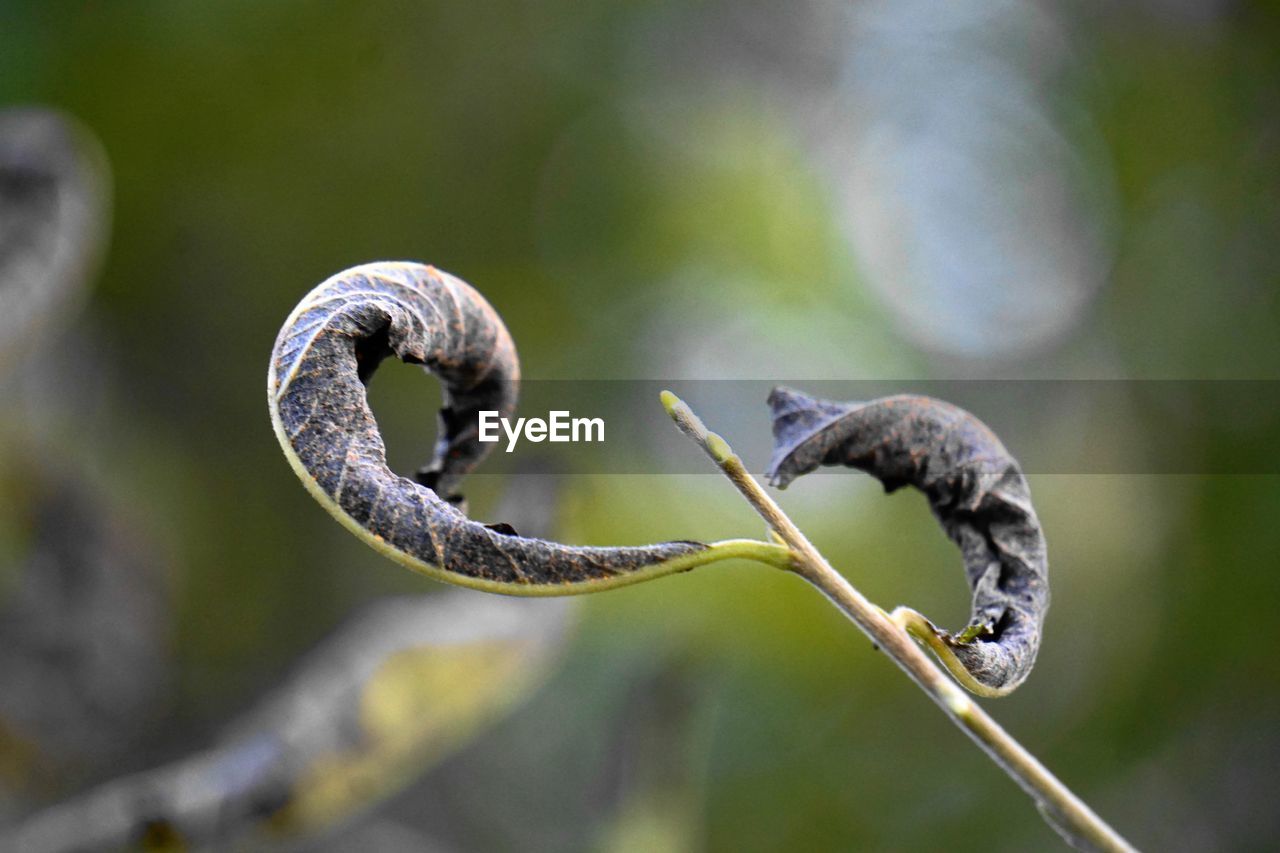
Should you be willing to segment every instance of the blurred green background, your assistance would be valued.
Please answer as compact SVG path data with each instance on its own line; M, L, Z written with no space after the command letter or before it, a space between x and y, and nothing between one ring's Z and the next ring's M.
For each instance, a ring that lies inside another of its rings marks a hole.
M37 432L43 452L75 461L165 558L172 667L126 757L53 787L46 798L198 748L361 601L433 586L367 550L312 503L280 456L263 406L267 357L279 325L305 291L339 269L373 259L431 262L472 282L504 315L529 378L1280 379L1280 5L1242 2L1020 3L506 2L4 2L0 10L0 104L54 104L97 133L113 166L113 238L87 309L50 345L58 379L28 384L2 408L6 436ZM1031 850L1057 843L1030 803L830 606L798 581L740 563L591 597L565 664L531 702L376 815L464 850L660 849L757 850ZM1230 450L1230 433L1207 429L1187 475L1040 475L1030 479L1051 550L1054 602L1037 671L1013 697L988 704L995 717L1142 849L1268 849L1280 842L1280 667L1268 632L1280 599L1280 484L1275 476L1215 476L1208 461ZM794 486L783 503L836 565L879 604L909 603L946 625L962 625L968 605L957 556L914 493L881 498L877 484L854 474ZM562 540L598 544L758 535L759 523L726 484L694 467L688 475L565 477ZM437 391L409 368L387 365L371 393L398 471L425 460ZM1116 433L1162 428L1139 397ZM474 506L488 510L504 484L480 475L470 486ZM684 452L675 430L655 435L654 453Z

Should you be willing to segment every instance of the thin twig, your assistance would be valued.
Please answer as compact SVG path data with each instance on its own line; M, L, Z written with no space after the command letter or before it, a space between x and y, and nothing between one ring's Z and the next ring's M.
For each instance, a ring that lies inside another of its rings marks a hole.
M974 740L987 755L1032 797L1043 816L1068 842L1077 848L1107 851L1134 851L1133 847L1072 792L939 669L916 644L907 630L865 597L834 569L753 477L722 437L709 431L686 404L670 392L663 392L662 402L681 430L702 448L793 554L793 571L819 589L944 710L948 717Z

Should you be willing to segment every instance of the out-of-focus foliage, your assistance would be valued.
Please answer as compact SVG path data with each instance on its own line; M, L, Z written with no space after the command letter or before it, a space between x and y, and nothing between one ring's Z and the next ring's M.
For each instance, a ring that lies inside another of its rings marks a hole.
M132 846L167 849L175 845L217 849L231 844L311 841L372 806L477 735L541 683L562 647L569 623L570 601L540 602L529 608L507 599L454 593L436 597L405 597L371 604L312 654L301 670L215 748L203 750L170 765L124 777L56 805L19 825L11 836L0 835L0 846L37 853Z
M154 546L149 546L142 531L114 506L100 487L52 462L50 446L11 440L2 445L6 457L0 463L8 536L0 573L0 789L32 800L53 795L113 764L146 737L146 728L162 716L168 668L169 613L165 571Z
M0 347L0 370L12 370L12 363L39 345L33 339L56 331L73 316L95 273L107 231L109 182L105 161L96 139L69 117L38 108L19 108L0 111Z
M0 522L0 807L55 796L110 766L143 740L147 725L161 717L168 660L169 600L158 550L87 467L42 435L40 411L51 398L66 397L82 377L66 376L66 386L41 361L62 329L71 324L92 280L108 228L108 168L96 138L72 118L47 108L0 109L0 394L9 417L0 426L0 487L7 510ZM51 378L57 386L32 393L32 388Z
M0 104L55 104L96 131L114 167L113 241L87 313L50 351L75 363L115 366L66 403L3 403L5 431L37 422L47 442L90 466L173 553L174 673L147 740L112 771L140 770L198 748L358 603L425 584L361 546L313 505L279 457L263 410L263 373L278 324L310 286L355 262L402 257L436 263L467 278L504 314L529 376L614 378L743 377L1276 378L1280 357L1280 13L1268 3L998 4L991 27L914 5L887 21L871 3L599 2L87 3L6 3L0 33ZM578 850L651 832L712 849L1041 849L1055 840L1019 794L824 602L796 580L757 567L731 565L590 598L564 669L526 706L368 820L368 837L414 839L420 830L458 849ZM1005 725L1143 849L1267 848L1280 836L1274 772L1280 753L1280 665L1258 633L1280 606L1280 485L1273 476L1032 475L1030 483L1049 543L1055 596L1036 673L994 711ZM945 625L963 623L966 596L949 546L915 495L884 498L864 479L827 477L791 489L785 503L819 546L877 603L913 605ZM565 541L607 544L756 534L758 525L722 482L691 476L566 477ZM638 774L626 746L637 680L675 660L698 677L680 773ZM425 459L437 401L416 372L387 366L370 391L396 470L409 471ZM1176 422L1197 452L1193 473L1235 448L1230 435L1138 398L1115 431L1143 434ZM482 515L504 486L480 475L468 491ZM850 185L911 206L882 212L870 198L849 209ZM1242 417L1230 421L1252 448L1275 442ZM663 785L686 792L678 818L661 806ZM1061 441L1088 413L1063 409ZM912 84L917 102L871 96Z

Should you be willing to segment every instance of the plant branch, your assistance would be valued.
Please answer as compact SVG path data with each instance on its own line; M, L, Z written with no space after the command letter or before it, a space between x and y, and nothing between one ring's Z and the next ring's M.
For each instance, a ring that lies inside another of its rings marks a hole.
M913 640L910 631L871 602L836 571L757 482L723 438L708 429L686 404L670 392L663 392L661 400L679 428L706 452L792 554L792 570L820 590L864 632L878 648L885 652L983 751L1033 799L1044 817L1071 845L1084 849L1108 851L1134 851L1133 847L1094 812L939 669ZM898 613L906 624L914 612L902 609Z

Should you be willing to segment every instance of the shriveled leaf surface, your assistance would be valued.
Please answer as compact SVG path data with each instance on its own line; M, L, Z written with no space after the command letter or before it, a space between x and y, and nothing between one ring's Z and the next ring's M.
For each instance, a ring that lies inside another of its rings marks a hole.
M961 550L973 596L970 626L957 637L942 635L966 669L980 683L994 689L1009 690L1024 681L1035 662L1049 600L1047 552L1044 537L1030 497L1029 488L1019 466L992 431L971 414L949 403L922 396L893 396L867 402L840 403L818 399L789 389L777 387L770 396L775 444L767 475L772 485L783 489L793 480L822 466L848 466L864 471L880 480L888 493L909 484L924 492L939 523Z
M269 402L278 439L296 471L314 497L342 523L382 553L414 569L443 580L493 591L521 594L551 594L588 591L648 575L707 548L698 542L670 542L640 547L577 547L513 534L507 525L486 525L469 519L455 504L462 502L453 489L492 447L478 440L478 411L493 410L506 417L514 413L520 374L514 344L496 311L470 285L432 267L411 263L381 263L355 267L332 277L309 293L286 321L274 348L269 379ZM444 382L445 395L434 456L413 481L389 471L383 441L367 401L366 385L381 361L389 355L423 367Z

